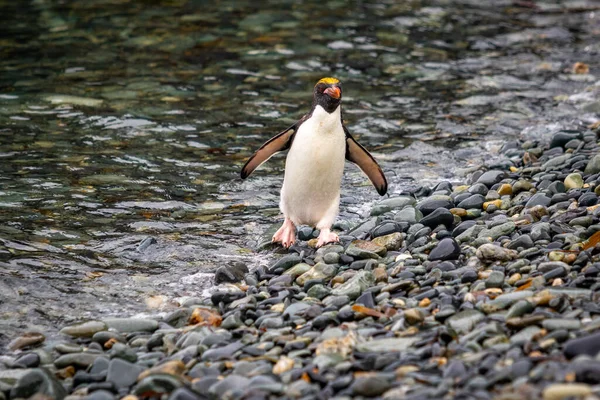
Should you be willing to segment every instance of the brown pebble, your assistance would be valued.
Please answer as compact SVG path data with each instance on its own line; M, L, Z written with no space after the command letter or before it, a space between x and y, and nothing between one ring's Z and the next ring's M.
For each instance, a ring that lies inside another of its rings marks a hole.
M55 372L55 376L60 379L65 379L70 378L74 376L76 372L75 368L72 366L67 366L66 368L60 369Z
M573 66L572 71L573 69L573 73L578 74L588 74L589 72L589 66L586 64L582 62L576 62Z
M498 190L498 194L502 196L505 195L511 195L512 193L512 186L509 184L502 184Z
M284 356L282 356L273 367L272 371L273 373L274 374L279 375L290 370L294 367L294 360L288 357Z
M499 200L487 201L489 202L484 202L483 207L484 210L488 210L486 209L491 205L493 205L499 209L501 208L502 204L502 200L498 199Z
M376 282L387 282L388 278L387 272L385 268L386 267L378 267L373 270L373 274Z
M180 376L184 373L186 366L182 361L178 360L173 360L162 363L140 373L138 377L138 381L143 379L150 375L159 373L163 373L176 376Z
M522 279L522 275L519 273L514 273L508 278L507 283L512 286L513 286L519 281Z
M222 321L222 317L216 311L206 308L197 307L199 308L195 308L188 322L190 325L194 325L198 324L214 326L216 327L220 326Z
M424 315L419 309L413 308L404 311L404 317L407 323L411 325L415 325L421 323L424 319Z
M421 300L418 305L422 308L427 307L431 304L431 300L429 298L425 298Z
M577 257L577 254L572 253L568 253L564 256L562 261L568 264L572 264L576 261Z
M449 210L452 214L462 218L463 217L467 216L467 213L466 209L460 208L452 208Z
M36 332L26 332L12 341L8 345L8 350L14 351L26 347L39 345L45 341L45 337L43 334Z

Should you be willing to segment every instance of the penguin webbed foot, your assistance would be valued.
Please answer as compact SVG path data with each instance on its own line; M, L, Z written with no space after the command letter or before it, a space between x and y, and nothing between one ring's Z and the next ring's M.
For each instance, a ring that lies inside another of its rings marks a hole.
M339 236L335 233L330 231L330 229L322 229L319 234L318 241L316 247L319 248L329 243L335 243L339 242Z
M286 218L283 224L277 231L273 236L272 243L279 243L286 249L290 247L295 243L296 239L296 229L293 223L290 219Z

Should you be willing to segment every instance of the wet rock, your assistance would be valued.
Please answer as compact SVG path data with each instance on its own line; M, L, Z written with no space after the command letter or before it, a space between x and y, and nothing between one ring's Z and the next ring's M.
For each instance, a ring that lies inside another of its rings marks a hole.
M36 332L27 332L16 338L11 341L7 346L9 350L13 351L29 347L34 347L41 344L45 341L45 337L43 334Z
M530 236L534 242L540 240L551 240L550 231L550 224L546 222L542 222L532 225Z
M191 390L184 387L182 387L173 391L169 397L168 400L198 400L202 399L198 396L198 394Z
M446 380L448 378L452 379L461 378L465 376L467 372L467 370L463 362L458 360L453 360L445 366L443 376Z
M63 368L71 366L84 369L90 366L96 359L100 357L105 357L100 353L82 352L80 353L76 353L64 354L59 357L54 361L54 365L58 368Z
M372 243L385 248L389 251L399 250L402 245L403 241L402 233L396 232L383 236L377 237L372 240Z
M10 391L10 397L14 399L21 398L29 398L35 394L39 394L45 396L55 399L60 400L64 399L67 395L66 391L60 383L55 378L52 374L45 369L33 369L29 371L17 381Z
M513 194L516 194L521 192L525 192L530 190L534 187L532 183L528 181L524 180L519 180L512 185L512 190Z
M361 343L356 346L356 350L363 352L372 352L376 353L385 352L398 352L406 350L418 340L417 338L386 338L382 339L378 339L365 342Z
M485 287L488 288L502 288L504 281L505 277L503 273L499 271L492 271L489 276L486 280L485 283Z
M306 272L298 277L296 281L299 285L303 286L307 281L312 280L325 280L332 277L336 274L338 269L337 265L321 263L318 263Z
M360 396L373 397L378 396L388 390L391 386L389 380L383 376L374 374L370 375L359 377L352 383L351 388L352 394Z
M209 389L209 393L216 398L222 399L228 397L228 393L232 394L236 392L244 392L250 384L250 380L245 377L237 375L230 375L222 380L212 385Z
M94 334L98 332L107 330L108 328L107 324L103 322L99 321L89 321L77 324L68 326L61 329L60 333L68 335L74 337L86 337L91 338Z
M133 394L134 394L140 397L158 396L167 395L175 391L183 386L183 382L177 377L166 374L153 374L139 381L133 390Z
M301 263L296 265L284 272L284 274L292 276L294 279L310 270L312 267L309 265L305 263Z
M373 295L371 292L366 292L362 294L356 299L356 304L359 304L363 305L368 308L374 308L375 306Z
M370 271L361 270L352 277L351 279L339 286L334 288L331 293L332 295L337 296L348 296L352 300L353 300L359 297L363 291L370 287L374 284L375 280L372 272Z
M587 175L597 174L600 173L600 155L596 153L590 160L586 166L584 172Z
M454 215L449 211L445 208L438 208L430 214L420 220L420 223L423 225L433 229L439 225L444 225L449 229L453 227L454 221Z
M404 317L407 323L411 325L419 324L419 323L423 322L424 318L424 316L422 312L418 309L414 308L410 309L406 309L404 313Z
M584 184L582 176L578 173L572 173L567 176L564 181L565 186L567 190L574 189L578 189L582 188Z
M121 359L115 358L110 361L106 378L108 382L112 382L117 389L128 388L132 386L137 380L139 375L144 371L143 367L137 365Z
M538 326L528 326L523 329L515 334L509 339L511 344L516 345L523 345L531 341L534 336L538 335L541 330Z
M476 194L471 196L460 202L457 206L457 207L467 209L481 209L485 201L485 197L479 194Z
M268 269L269 273L275 273L276 271L280 271L279 274L294 266L302 262L302 258L296 254L290 254L292 255L287 255L278 260L273 266Z
M500 182L500 181L506 177L506 173L503 171L491 170L489 171L488 171L483 174L478 178L477 183L481 183L487 186L487 187L491 187L495 184Z
M489 262L502 261L509 261L515 259L517 256L517 252L489 243L487 243L480 246L476 251L476 255L481 261L489 263Z
M234 314L230 315L224 319L221 325L222 328L230 330L233 330L243 325L244 323L238 314Z
M495 240L502 236L507 236L511 234L516 228L515 222L509 221L508 222L495 226L489 229L483 229L477 236L481 238L485 238L489 237L491 240Z
M564 148L568 142L574 139L581 139L582 137L581 133L557 132L552 138L550 145L551 148L558 147L562 147Z
M531 248L534 244L533 241L529 235L524 234L513 240L508 244L507 248L514 250L516 250L520 248L525 249Z
M587 355L591 357L594 357L600 353L600 332L570 340L566 342L564 347L563 352L567 358L573 358L579 355Z
M314 238L313 235L314 229L311 227L305 226L301 226L303 227L298 228L297 234L298 240L306 241L310 240Z
M115 396L108 390L101 389L99 390L95 390L84 399L88 400L114 400Z
M417 204L416 208L425 216L433 213L436 209L441 208L451 209L454 205L452 198L450 196L442 195L434 195L424 199Z
M572 155L567 153L567 154L560 156L553 157L542 165L542 169L548 171L561 168L562 167L567 163L572 156Z
M536 193L528 200L525 206L527 208L529 208L537 206L548 206L550 205L552 200L548 197L542 193Z
M12 367L27 368L35 368L39 366L41 361L40 356L36 353L31 353L23 354L16 359Z
M446 319L445 324L459 334L464 334L469 332L474 329L477 324L485 318L485 315L478 311L474 310L466 310L458 313Z
M393 219L398 222L405 222L410 224L414 224L418 222L423 218L423 214L420 211L413 207L407 207L398 212Z
M397 197L391 197L380 202L377 204L389 207L391 209L396 209L400 210L407 206L411 206L415 204L415 198L408 196L399 196Z
M431 261L439 261L454 260L458 259L461 253L460 247L456 241L452 238L444 238L434 247L427 258Z
M219 267L215 273L215 284L220 284L225 282L230 283L240 282L248 272L248 268L244 263L237 262L232 265L228 266L223 266Z
M158 321L150 319L134 318L107 318L102 321L108 328L113 329L117 331L122 333L143 332L154 332L158 327Z
M211 301L215 306L220 304L222 302L226 304L232 303L233 301L241 299L247 296L244 291L237 287L232 285L223 285L218 288L211 296Z
M598 196L594 193L589 192L591 193L586 193L580 196L578 200L579 205L583 207L589 207L597 204L598 202Z
M586 384L578 383L559 383L555 384L552 384L546 387L543 392L542 396L544 400L560 400L572 398L584 398L592 394L592 390L590 386Z
M360 240L356 240L351 243L346 250L346 254L352 257L363 259L369 259L367 258L377 259L386 254L387 251L385 247L376 244L372 242Z
M240 342L234 342L223 347L214 348L208 350L203 353L201 359L205 361L215 361L219 360L228 359L232 357L234 353L238 351L244 347L244 344Z

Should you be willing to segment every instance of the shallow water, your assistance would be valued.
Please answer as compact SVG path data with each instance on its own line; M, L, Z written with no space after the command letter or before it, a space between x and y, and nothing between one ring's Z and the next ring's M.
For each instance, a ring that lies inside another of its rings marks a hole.
M0 2L0 343L22 331L41 330L52 334L60 324L83 318L167 311L182 297L197 295L212 285L211 272L221 265L240 260L250 267L270 261L274 252L260 247L280 220L277 207L284 158L273 159L246 181L239 180L239 169L257 146L309 111L313 82L324 76L336 76L344 82L344 117L351 132L378 158L390 181L390 194L442 179L457 181L479 166L507 165L494 151L520 134L540 140L560 128L593 123L600 113L598 69L600 6L595 2L539 3L498 1L484 7L473 1L350 2L332 1L277 1L264 5L249 1L161 1L93 0L66 4L56 1L35 0L28 2ZM366 216L379 196L355 166L346 167L340 220L350 226ZM589 64L589 74L573 74L574 62Z

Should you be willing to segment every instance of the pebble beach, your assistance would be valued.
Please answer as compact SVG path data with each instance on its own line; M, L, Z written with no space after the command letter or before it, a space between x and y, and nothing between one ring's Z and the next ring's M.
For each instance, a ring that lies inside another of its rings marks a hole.
M582 132L557 132L546 147L529 141L507 143L501 151L511 163L507 169L474 172L462 186L440 181L435 187L421 186L373 205L370 217L353 229L342 233L340 243L313 249L317 233L307 228L299 230L301 240L273 264L250 271L241 263L217 269L215 279L218 285L209 297L188 298L179 309L160 318L116 318L87 321L60 329L66 340L47 349L43 334L27 334L13 339L8 346L11 353L1 357L0 388L3 398L27 398L36 393L58 399L168 398L177 400L200 399L340 399L363 398L404 399L457 398L492 399L542 398L546 400L577 398L593 399L600 395L600 257L595 245L600 241L598 126Z
M599 5L595 1L529 2L499 1L484 5L466 0L366 4L307 2L284 13L279 5L259 10L249 0L199 7L185 0L159 1L152 8L130 1L92 0L70 4L36 1L22 7L0 4L0 192L0 400L62 400L457 399L542 400L600 399L600 139ZM283 168L282 159L272 159L245 182L238 179L241 165L267 137L296 121L309 106L312 84L324 76L338 76L344 83L344 118L351 133L374 154L389 180L389 194L380 198L357 168L346 167L339 216L334 226L341 242L315 249L317 230L299 226L297 243L288 250L269 243L281 220L277 207Z

